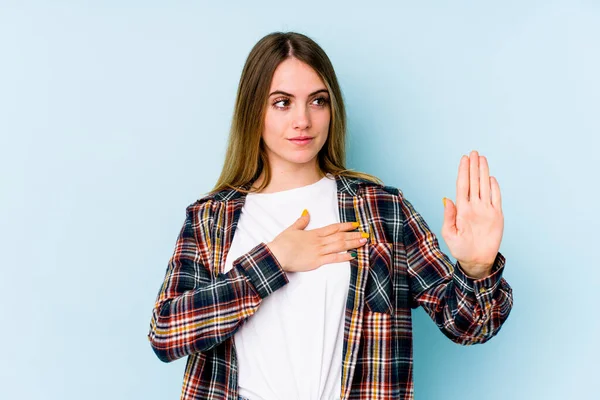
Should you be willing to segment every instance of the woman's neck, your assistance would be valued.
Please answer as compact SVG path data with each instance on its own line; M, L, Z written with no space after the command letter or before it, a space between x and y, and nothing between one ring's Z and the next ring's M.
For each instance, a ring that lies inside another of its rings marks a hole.
M288 190L313 184L317 182L326 175L318 168L314 169L308 169L293 171L272 171L270 182L268 184L260 193L273 193L285 190ZM258 188L262 183L265 177L263 171L253 184L253 188Z

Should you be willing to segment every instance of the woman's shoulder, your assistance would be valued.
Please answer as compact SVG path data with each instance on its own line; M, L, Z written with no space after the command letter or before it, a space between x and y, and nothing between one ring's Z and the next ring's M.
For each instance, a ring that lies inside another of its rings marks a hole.
M402 197L403 196L403 192L399 187L386 184L382 181L378 182L371 180L363 178L354 178L357 182L363 189L371 194L390 195Z
M242 196L242 192L239 191L232 188L227 188L219 190L205 193L199 198L187 206L186 210L188 214L195 214L197 215L201 213L206 217L211 218L213 213L221 206L227 204L228 201L237 199ZM245 186L241 187L245 189Z
M222 189L205 193L199 198L187 207L190 208L196 208L207 207L212 206L220 202L230 200L240 196L240 192L234 189L229 188Z
M201 212L212 212L217 202L215 198L215 192L210 194L205 194L190 204L186 205L186 214L198 214Z

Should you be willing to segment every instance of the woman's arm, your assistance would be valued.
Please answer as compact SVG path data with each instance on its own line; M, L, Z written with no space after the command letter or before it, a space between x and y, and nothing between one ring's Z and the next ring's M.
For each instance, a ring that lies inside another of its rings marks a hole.
M198 209L191 206L186 209L186 219L177 239L175 250L169 262L165 277L153 309L148 337L153 349L160 360L167 362L198 352L209 350L232 336L248 317L254 315L262 299L289 282L281 266L265 244L261 243L245 254L236 259L231 270L215 277L202 260L210 256L210 246L198 240L193 227L193 222ZM203 206L212 207L208 201Z
M448 256L441 251L435 234L430 230L426 222L399 190L403 220L403 239L407 257L409 282L413 307L422 306L445 335L455 342L464 345L483 343L496 335L511 311L513 300L511 288L502 276L505 262L503 255L498 252L490 275L481 279L473 279L466 275L458 262L454 267Z

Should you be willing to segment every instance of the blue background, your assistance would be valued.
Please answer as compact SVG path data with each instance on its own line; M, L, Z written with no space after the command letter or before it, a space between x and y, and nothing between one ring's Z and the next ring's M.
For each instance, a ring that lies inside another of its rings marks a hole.
M498 336L485 345L462 348L444 337L421 309L414 312L416 399L596 399L599 350L598 174L600 119L600 7L597 1L511 1L369 2L367 6L345 2L232 2L152 1L0 1L0 222L2 318L0 325L0 399L176 399L180 392L185 360L164 365L155 357L146 338L152 307L188 205L211 189L220 172L239 76L248 52L263 35L278 30L301 31L316 40L330 56L342 86L349 118L349 167L378 175L387 184L401 188L439 237L443 215L442 196L454 197L459 157L475 148L488 158L492 174L501 184L506 228L501 249L507 260L505 277L514 289L514 309Z

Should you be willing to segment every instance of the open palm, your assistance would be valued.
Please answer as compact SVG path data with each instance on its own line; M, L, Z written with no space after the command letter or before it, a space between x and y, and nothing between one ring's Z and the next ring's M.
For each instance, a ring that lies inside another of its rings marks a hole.
M445 209L442 230L442 235L451 253L459 262L463 270L470 276L476 278L481 278L489 275L501 243L504 225L504 218L502 213L500 189L497 181L494 177L489 175L489 167L485 157L479 155L477 151L472 151L469 157L463 156L460 161L457 182L457 196L455 205L450 199L444 198Z

